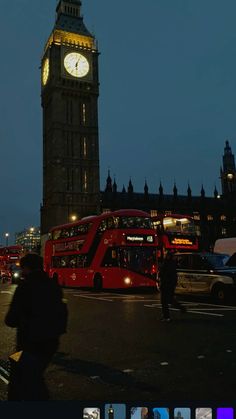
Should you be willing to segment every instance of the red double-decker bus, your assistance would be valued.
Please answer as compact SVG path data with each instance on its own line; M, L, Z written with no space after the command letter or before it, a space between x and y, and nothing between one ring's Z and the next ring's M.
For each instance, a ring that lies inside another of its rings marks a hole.
M44 255L45 269L51 278L56 274L61 285L75 287L92 287L98 290L110 288L155 287L157 264L156 256L157 252L157 238L149 213L137 210L119 210L112 212L105 213L99 216L91 216L74 223L58 226L51 229L49 237L45 244L45 251Z
M20 276L20 259L23 254L23 249L20 245L16 245L14 246L0 247L0 275L3 282L6 281L10 281L17 282Z
M192 217L187 215L174 214L168 215L160 214L152 218L153 223L157 233L158 239L158 245L161 257L165 256L165 253L169 250L180 251L199 250L199 245L198 238L196 228L194 221Z

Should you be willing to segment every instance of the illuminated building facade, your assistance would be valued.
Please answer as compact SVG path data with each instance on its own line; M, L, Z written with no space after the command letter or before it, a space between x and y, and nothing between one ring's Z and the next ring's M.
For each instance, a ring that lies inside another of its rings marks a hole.
M220 195L215 187L212 197L206 197L203 185L202 187L199 196L193 196L189 184L185 195L178 194L178 190L176 184L173 185L173 194L165 194L162 184L160 183L157 193L149 193L149 189L147 183L145 182L143 193L138 193L134 191L132 181L130 180L127 188L123 187L121 192L118 191L118 187L116 181L113 182L109 172L104 192L101 192L102 211L114 210L124 208L137 208L149 212L154 216L159 213L164 214L183 214L190 215L194 218L200 237L200 247L203 249L208 249L212 247L216 239L222 237L231 237L236 236L236 173L234 160L234 156L228 142L226 140L223 158L223 167L221 170L222 194Z
M60 0L57 4L55 25L45 47L42 59L42 89L41 93L43 114L43 203L41 209L41 226L42 234L46 233L52 226L69 222L71 215L75 213L79 217L97 213L99 209L99 161L98 138L98 101L99 91L98 68L98 52L95 38L87 29L81 15L81 0Z
M21 232L15 234L15 244L17 245L21 245L23 248L25 252L38 252L40 247L40 231L39 227L31 227L27 229L26 229Z

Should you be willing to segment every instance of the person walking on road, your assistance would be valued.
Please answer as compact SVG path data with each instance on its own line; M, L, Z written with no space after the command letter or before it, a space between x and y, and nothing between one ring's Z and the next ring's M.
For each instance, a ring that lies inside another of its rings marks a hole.
M16 349L18 352L9 357L11 361L11 371L8 389L8 400L21 401L35 400L36 401L49 399L49 394L45 384L43 375L53 356L56 352L58 348L60 335L66 332L67 318L67 307L62 298L62 292L57 282L49 278L43 268L43 260L39 255L31 253L23 257L20 261L23 278L16 289L8 312L5 318L6 325L10 327L17 328L17 336Z
M179 303L175 296L175 290L177 283L177 268L175 260L173 258L173 252L167 252L166 256L162 265L159 272L160 278L161 303L162 307L162 316L161 321L170 321L169 304L178 309L183 313L186 313L186 308L180 303Z

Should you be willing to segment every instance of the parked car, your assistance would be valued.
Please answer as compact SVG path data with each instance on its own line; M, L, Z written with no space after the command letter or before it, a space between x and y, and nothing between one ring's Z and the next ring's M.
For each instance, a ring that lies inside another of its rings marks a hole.
M210 295L218 301L224 301L229 296L236 292L236 266L227 266L226 264L228 259L226 254L207 253L203 252L201 253L177 253L173 256L177 263L178 279L178 283L176 289L176 293L187 294L203 294Z

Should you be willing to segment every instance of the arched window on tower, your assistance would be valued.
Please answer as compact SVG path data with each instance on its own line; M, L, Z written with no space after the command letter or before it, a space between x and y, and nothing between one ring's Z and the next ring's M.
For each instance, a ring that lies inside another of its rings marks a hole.
M88 188L87 172L86 169L85 171L84 169L84 173L83 186L84 192L87 192Z
M87 139L85 136L83 139L83 158L86 158L87 156Z
M87 117L86 110L87 112L86 105L84 102L82 105L82 124L85 125L86 123Z

